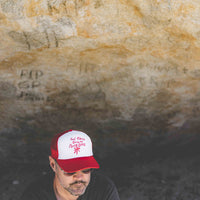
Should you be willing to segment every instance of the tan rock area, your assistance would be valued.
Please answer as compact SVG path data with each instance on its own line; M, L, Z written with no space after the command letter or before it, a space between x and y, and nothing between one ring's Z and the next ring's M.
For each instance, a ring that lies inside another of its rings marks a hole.
M143 135L148 135L174 133L197 133L199 129L200 97L200 5L198 0L149 0L51 0L15 0L0 0L0 108L1 112L0 119L0 127L1 133L18 132L25 134L35 134L38 138L70 128L82 129L94 133L102 133L102 138L109 134L127 142L132 138Z

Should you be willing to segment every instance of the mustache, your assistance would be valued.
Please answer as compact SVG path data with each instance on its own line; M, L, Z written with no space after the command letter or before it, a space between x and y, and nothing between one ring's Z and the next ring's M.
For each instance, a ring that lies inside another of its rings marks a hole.
M84 181L76 181L70 184L71 185L72 185L80 183L86 184L86 182Z

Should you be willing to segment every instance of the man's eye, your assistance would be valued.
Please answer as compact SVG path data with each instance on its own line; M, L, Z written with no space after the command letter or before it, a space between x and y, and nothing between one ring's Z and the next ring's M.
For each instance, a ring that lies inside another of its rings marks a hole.
M85 169L87 170L82 170L83 173L86 174L90 173L92 170L93 169Z
M88 173L92 172L93 169L87 169L80 171L85 174L90 174ZM67 173L69 172L64 172L65 175L71 176L75 174L77 172Z
M64 172L65 175L71 176L75 174L75 172L71 173Z

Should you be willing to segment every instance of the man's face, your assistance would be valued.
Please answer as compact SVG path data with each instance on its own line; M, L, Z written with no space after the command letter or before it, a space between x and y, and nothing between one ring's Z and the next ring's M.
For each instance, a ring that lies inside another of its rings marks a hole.
M55 174L55 180L59 186L61 186L64 190L68 192L72 195L74 196L78 196L83 195L90 181L91 174L91 170L89 169L84 170L75 172L76 173L67 173L62 170L59 165L55 162L55 166L54 170Z

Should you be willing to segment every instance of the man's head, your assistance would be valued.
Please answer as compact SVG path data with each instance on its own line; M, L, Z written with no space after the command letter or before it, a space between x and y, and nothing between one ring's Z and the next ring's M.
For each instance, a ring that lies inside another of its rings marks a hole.
M90 181L91 169L95 168L99 168L97 161L93 158L92 143L90 137L84 133L80 131L71 130L63 133L58 134L53 137L51 144L51 156L49 156L50 165L55 173L55 179L57 186L63 190L68 191L71 195L78 196L82 195L87 187Z

